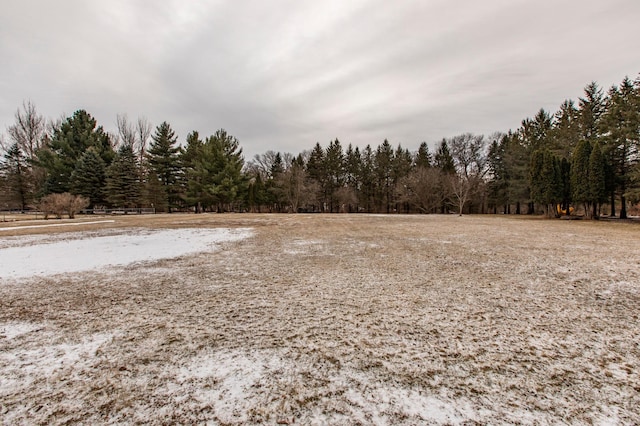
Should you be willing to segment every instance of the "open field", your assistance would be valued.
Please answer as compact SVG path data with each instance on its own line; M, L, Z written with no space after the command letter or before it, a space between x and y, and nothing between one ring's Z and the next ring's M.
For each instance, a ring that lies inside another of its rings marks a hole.
M137 243L136 238L165 230L214 228L241 237L217 240L194 253L70 273L0 278L0 418L3 424L113 423L316 424L639 424L640 416L640 225L485 216L275 215L209 214L140 216L94 219L81 225L16 228L0 230L0 258L29 245L35 254L46 245L94 239L95 256L102 256L102 237ZM65 223L29 221L29 225Z

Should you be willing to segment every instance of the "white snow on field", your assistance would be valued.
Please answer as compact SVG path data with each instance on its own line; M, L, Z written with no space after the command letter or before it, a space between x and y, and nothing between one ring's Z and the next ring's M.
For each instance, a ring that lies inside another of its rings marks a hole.
M1 227L0 231L10 231L26 229L31 229L49 227L75 226L81 226L91 224L95 224L114 223L116 220L102 220L98 221L89 221L77 222L57 223L51 224L31 225L21 226L5 227Z
M216 228L214 229L187 229L135 230L135 233L103 236L86 235L82 233L74 234L68 239L44 243L40 243L30 240L31 245L9 247L0 249L0 279L11 279L50 275L91 270L111 266L120 266L141 262L172 258L194 253L214 250L219 243L236 241L249 237L252 232L250 228L228 229Z
M17 337L42 328L36 324L29 323L25 322L12 322L0 326L0 339L4 338L9 339L13 339Z

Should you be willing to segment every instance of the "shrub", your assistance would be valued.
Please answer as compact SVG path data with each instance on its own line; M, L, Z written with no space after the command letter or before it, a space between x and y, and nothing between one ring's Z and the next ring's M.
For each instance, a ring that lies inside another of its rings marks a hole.
M88 206L90 202L88 198L68 193L61 193L59 194L51 194L42 198L39 204L39 208L44 214L44 218L48 219L49 214L54 214L59 220L65 212L67 213L69 218L73 219L78 211Z

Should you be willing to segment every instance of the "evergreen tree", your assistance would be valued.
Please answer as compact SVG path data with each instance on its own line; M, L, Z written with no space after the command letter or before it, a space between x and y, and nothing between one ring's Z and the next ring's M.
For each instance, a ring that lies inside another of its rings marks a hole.
M530 162L529 173L529 185L531 198L534 203L538 203L545 204L545 181L547 177L544 173L544 151L539 149L532 153Z
M359 204L365 206L365 212L372 212L375 204L375 158L374 153L370 145L368 145L362 150L360 171L361 181L361 190Z
M349 144L345 154L345 175L346 185L356 195L355 206L349 206L349 211L358 211L359 199L359 192L361 191L362 181L362 159L360 151L358 147L353 148L351 144Z
M561 158L569 158L581 136L580 115L572 100L567 100L561 105L559 110L555 115L555 120L552 127L549 132L548 146L552 153Z
M316 188L314 196L314 209L316 204L319 211L323 213L326 203L326 199L324 189L326 186L326 173L324 169L325 153L323 149L319 143L316 144L311 152L308 160L306 166L307 175L310 182L310 187Z
M247 195L247 203L251 212L260 212L262 206L266 203L267 197L266 189L260 173L256 173L254 177L250 179L248 186Z
M578 144L572 157L571 170L571 180L572 198L574 202L583 204L586 216L590 214L590 205L592 200L590 188L589 169L589 165L592 148L589 140L583 139Z
M440 183L438 187L439 198L442 202L440 208L440 213L444 214L448 210L449 204L450 187L449 182L456 173L454 160L451 154L446 140L443 139L435 153L434 160L434 166L440 173Z
M507 166L505 160L505 146L502 141L494 140L489 147L488 156L488 167L489 173L488 192L489 204L493 209L496 214L498 206L505 206L504 213L507 213L508 193L507 194L508 182ZM502 140L506 139L503 136Z
M339 205L336 192L343 187L345 179L344 162L344 155L340 140L336 139L330 142L325 152L323 166L325 177L324 184L325 182L324 192L329 205L329 211L332 212L339 210Z
M401 145L399 144L394 154L392 161L392 174L393 190L394 194L401 190L400 186L402 181L408 176L412 169L413 159L411 154L408 149L403 149ZM402 207L405 212L408 212L410 208L410 203L406 201ZM396 211L399 211L398 200L394 198L394 202L396 206Z
M94 207L104 205L105 201L106 167L104 161L101 157L96 147L89 147L78 160L71 177L72 186L71 193L82 196L88 199L90 203L89 205Z
M441 171L446 174L455 173L455 164L453 158L451 154L446 140L443 139L436 152L434 159L434 167L438 168Z
M139 206L141 195L141 184L139 181L139 170L138 157L134 151L132 144L124 144L119 149L114 159L107 170L106 188L108 201L115 207L132 208Z
M605 162L600 145L597 141L591 151L589 158L588 178L589 190L589 197L593 207L592 218L598 218L598 206L606 200Z
M0 164L0 175L2 178L2 190L0 190L2 197L7 205L24 211L33 199L33 186L31 170L27 164L27 160L22 150L16 142L10 146L4 156L3 160Z
M601 135L602 125L601 120L606 108L603 92L596 82L592 82L584 88L584 97L579 98L579 117L581 136L584 139L589 140L592 146Z
M199 155L194 162L194 167L187 175L188 188L187 192L190 200L194 201L204 208L215 206L218 212L233 210L234 203L246 198L245 194L247 183L245 177L241 172L245 161L242 156L242 150L237 139L227 133L224 129L219 129L216 133L205 140Z
M199 138L199 133L196 131L189 133L186 140L187 144L180 156L180 162L183 172L181 186L184 199L188 205L195 207L195 213L200 213L204 210L201 203L202 193L198 191L199 186L197 181L199 177L196 171L197 167L197 163L203 154L204 145L203 141Z
M71 177L80 157L92 146L106 165L112 161L114 154L110 139L101 126L97 127L96 120L83 110L77 110L74 115L66 120L54 131L52 139L48 144L36 152L37 164L46 170L45 193L60 193L69 192L73 185Z
M268 196L267 199L269 204L275 207L276 211L281 212L285 201L285 190L283 187L283 182L282 175L285 171L285 168L281 153L277 152L273 158L269 172L268 179L266 183L266 187Z
M160 210L168 209L169 212L176 207L179 200L179 182L181 170L179 158L180 159L181 148L177 144L177 137L167 122L164 122L156 128L154 135L152 135L152 142L147 152L147 156L149 169L148 179L150 188L157 186L150 181L155 178L159 181L160 191L155 191L154 198L160 197L155 207Z
M508 179L507 190L507 207L508 213L512 204L515 204L515 214L521 214L521 203L531 200L531 196L528 176L529 176L530 155L527 148L524 143L521 131L516 132L508 132L502 141L504 155L505 173ZM528 212L533 214L533 209Z
M561 193L561 198L562 208L568 216L571 213L570 208L570 204L572 200L571 196L571 164L567 158L563 157L560 162Z
M553 118L544 109L540 109L533 119L528 118L523 121L520 130L523 145L527 148L528 153L530 154L537 150L550 148L549 142L550 142L549 136L553 126Z
M562 199L562 192L563 188L561 166L560 160L548 149L537 149L532 155L530 169L530 178L531 197L534 202L544 206L547 215L552 215L556 211L555 207Z
M429 151L428 146L426 142L422 142L420 145L415 157L414 163L415 167L420 168L427 168L431 167L432 157Z
M376 187L377 191L376 195L379 211L385 211L386 213L390 213L392 206L392 195L394 190L393 185L393 163L394 153L392 147L386 138L381 145L379 145L375 153L374 160L376 183Z
M640 109L638 105L638 94L632 81L628 77L623 80L619 88L614 86L610 89L606 112L603 116L604 125L607 131L605 138L609 155L609 159L614 178L614 183L620 197L620 219L627 218L626 203L626 196L634 163L637 159L639 141L640 117Z

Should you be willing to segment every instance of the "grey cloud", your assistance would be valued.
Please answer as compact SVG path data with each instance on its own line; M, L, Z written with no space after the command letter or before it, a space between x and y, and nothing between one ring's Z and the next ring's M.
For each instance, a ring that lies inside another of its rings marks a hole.
M0 125L11 125L16 108L26 99L32 99L43 114L53 117L84 107L108 129L114 129L116 114L145 115L155 124L167 119L183 140L192 129L206 136L222 126L239 138L248 158L267 149L297 152L338 137L345 144L376 145L386 138L414 150L422 140L435 144L443 137L469 131L483 133L517 127L521 121L541 107L553 110L566 98L578 98L584 85L595 79L606 87L640 71L634 48L640 32L635 21L640 12L640 2L623 0L605 2L570 0L562 2L521 0L398 2L375 0L313 2L288 0L204 1L200 2L116 0L105 2L23 0L9 5L0 17L0 53L6 66L0 69Z

